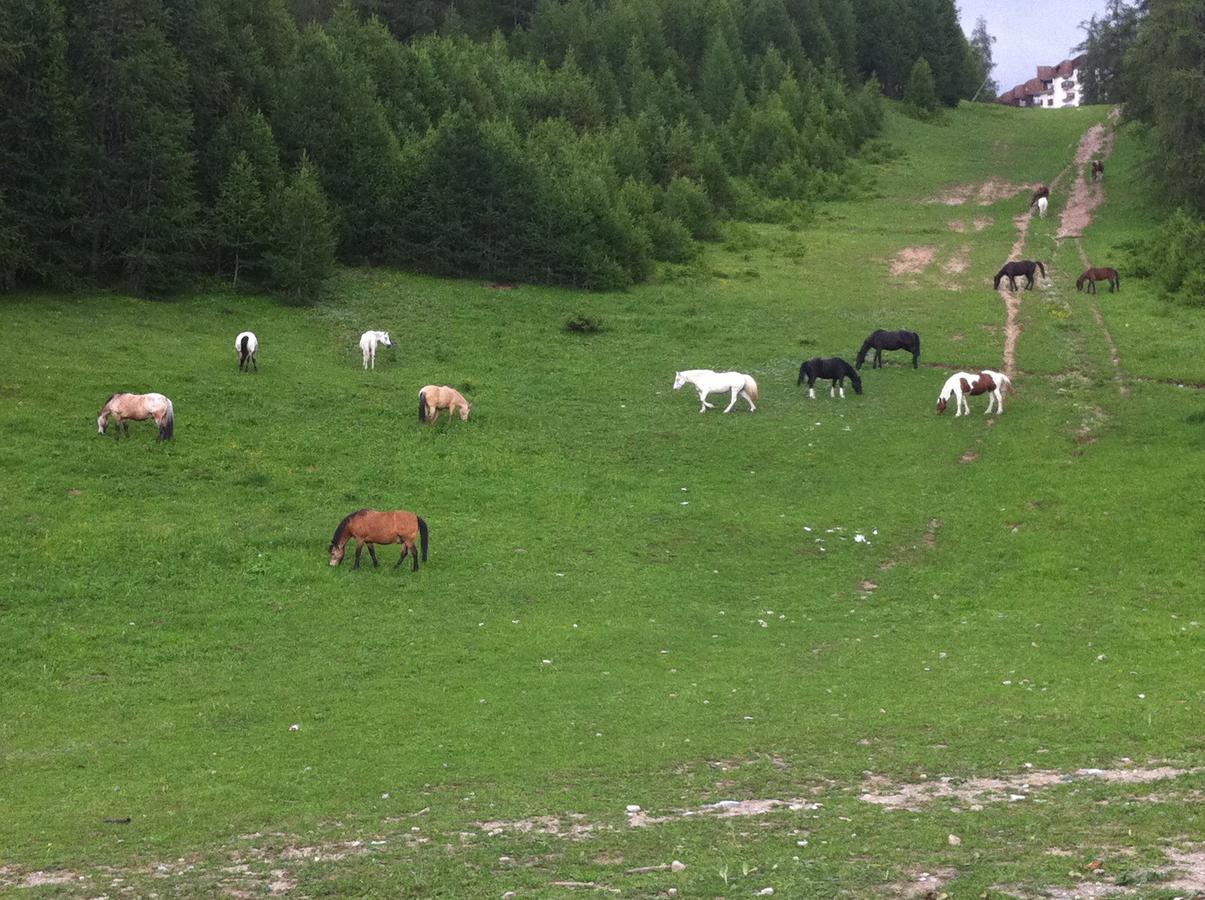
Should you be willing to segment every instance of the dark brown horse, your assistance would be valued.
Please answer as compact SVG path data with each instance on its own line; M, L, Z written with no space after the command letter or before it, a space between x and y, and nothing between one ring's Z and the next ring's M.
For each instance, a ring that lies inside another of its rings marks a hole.
M1088 293L1096 293L1095 281L1108 281L1110 285L1110 292L1119 291L1120 287L1119 273L1115 269L1107 267L1088 268L1076 281L1077 291L1083 292L1087 283Z
M414 548L417 539L421 544L421 556L423 561L427 561L428 541L428 527L424 519L407 510L381 511L370 509L360 509L344 518L338 525L330 544L330 566L338 566L344 558L346 544L353 539L357 542L354 568L359 568L362 549L366 544L375 567L379 565L373 544L402 543L402 551L397 564L398 567L409 553L413 563L412 570L417 571L419 567L418 551Z
M1026 289L1032 289L1034 282L1034 269L1040 270L1042 277L1047 277L1043 264L1039 261L1020 260L1008 262L999 270L994 279L993 287L998 290L1002 279L1007 276L1011 291L1017 291L1015 277L1024 275L1027 279Z
M1042 198L1049 198L1049 186L1045 184L1039 184L1035 189L1030 201L1029 208L1031 208Z
M1102 180L1104 173L1104 166L1103 161L1097 160L1093 160L1091 164L1091 170L1092 180L1095 181Z
M888 331L879 329L871 333L863 343L857 355L855 367L859 371L871 349L875 351L871 368L882 368L882 350L904 350L911 352L913 359L913 369L917 368L920 351L920 338L917 333L909 331Z

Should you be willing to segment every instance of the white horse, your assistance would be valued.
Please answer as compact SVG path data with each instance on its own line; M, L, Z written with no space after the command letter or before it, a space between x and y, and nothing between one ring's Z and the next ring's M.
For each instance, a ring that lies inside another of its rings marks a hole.
M678 390L685 384L689 383L696 387L701 404L700 414L715 406L706 401L706 397L713 392L727 391L731 392L731 401L722 412L729 413L739 397L743 397L749 405L750 413L756 409L755 402L758 398L758 389L755 380L750 376L735 371L719 373L706 369L676 371L673 389Z
M239 355L239 371L251 371L252 365L258 371L256 356L258 342L255 334L250 331L243 331L236 336L234 345L236 351Z
M1038 199L1037 202L1040 218L1045 218L1046 216L1049 202L1047 197L1043 196Z
M367 331L361 337L359 345L362 352L364 369L371 368L375 369L375 358L377 347L381 344L391 348L395 346L392 342L387 331Z
M997 416L1003 411L1003 390L1012 388L1011 379L1005 374L991 370L981 370L977 373L957 372L950 376L941 389L937 403L937 414L943 413L951 397L956 399L956 417L965 414L969 415L969 406L965 396L989 393L989 402L985 414L990 414L995 403Z

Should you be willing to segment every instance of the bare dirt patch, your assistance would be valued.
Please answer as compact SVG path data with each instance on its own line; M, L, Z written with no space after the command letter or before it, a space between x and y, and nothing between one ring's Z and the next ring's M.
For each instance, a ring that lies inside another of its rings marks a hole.
M963 464L972 462L977 460L979 456L977 452L973 450L966 450L959 458L958 462Z
M974 231L978 232L983 230L993 224L993 220L989 217L976 217L972 223Z
M1093 159L1105 159L1111 154L1113 147L1113 131L1102 124L1098 124L1089 129L1080 140L1075 157L1075 163L1079 169L1061 216L1056 238L1079 237L1091 223L1095 209L1103 202L1104 196L1103 182L1092 182L1085 178L1083 167Z
M970 245L963 245L942 266L943 271L948 275L957 275L966 271L970 266Z
M543 834L575 840L584 840L592 836L595 826L585 820L585 815L571 813L564 817L554 816L538 816L526 819L506 821L490 821L473 823L480 829L490 836L494 836L506 833L531 834Z
M932 549L936 546L937 533L944 523L942 519L934 518L929 521L926 531L923 537L924 544L927 548Z
M953 185L944 189L935 197L924 202L953 206L958 206L971 202L984 206L990 205L1013 196L1018 193L1028 189L1026 185L1007 182L998 178L990 178L981 184L969 183Z
M947 227L952 231L958 233L965 233L967 229L966 224L961 220L951 220L947 223Z
M1170 865L1164 868L1125 873L1110 879L1094 881L1083 880L1073 886L1049 886L1034 890L1018 885L993 885L991 890L1021 900L1053 898L1060 900L1092 900L1096 898L1145 896L1151 888L1172 892L1185 897L1199 897L1205 894L1205 845L1195 844L1183 849L1171 847L1163 849ZM1103 867L1097 867L1094 871L1098 875ZM1067 852L1055 855L1076 855Z
M781 810L795 811L819 809L820 804L797 798L785 800L769 798L771 799L733 800L724 800L698 807L676 810L665 815L655 816L639 808L631 808L626 812L629 827L644 827L696 816L707 816L719 818L729 818L759 816Z
M920 274L932 263L937 253L937 248L930 246L906 247L897 253L889 263L890 273L894 276L909 274Z
M946 884L958 875L957 869L950 867L942 867L929 872L915 868L907 872L908 880L893 883L885 886L885 892L887 896L910 898L926 898L939 896Z

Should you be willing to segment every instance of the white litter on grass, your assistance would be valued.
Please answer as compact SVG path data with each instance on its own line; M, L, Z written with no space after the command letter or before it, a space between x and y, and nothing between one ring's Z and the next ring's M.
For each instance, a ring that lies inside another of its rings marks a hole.
M809 533L813 530L809 527L804 525L804 530Z
M864 543L868 544L870 543L866 537L862 534L858 533L859 534L855 534L854 539L856 543Z
M300 725L295 723L289 726L289 731L296 732L300 730Z

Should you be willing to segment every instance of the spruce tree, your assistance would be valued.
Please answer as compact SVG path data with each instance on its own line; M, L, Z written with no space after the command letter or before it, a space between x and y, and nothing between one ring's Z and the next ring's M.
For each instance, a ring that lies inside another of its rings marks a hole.
M265 199L252 163L245 152L239 151L220 187L218 196L210 217L209 240L221 263L228 260L232 276L232 288L237 289L239 277L244 265L254 265L256 251L263 241L267 224Z
M329 206L313 167L303 153L295 172L284 187L273 214L274 224L270 248L264 255L271 287L291 302L300 303L313 302L322 296L327 281L334 271L336 238Z
M903 100L914 112L918 117L927 118L936 112L938 105L938 99L932 70L927 60L922 56L913 66L904 92Z

